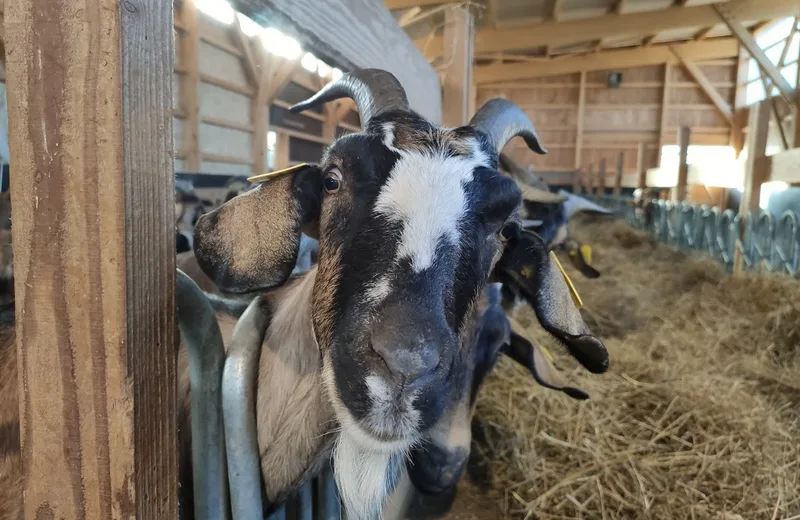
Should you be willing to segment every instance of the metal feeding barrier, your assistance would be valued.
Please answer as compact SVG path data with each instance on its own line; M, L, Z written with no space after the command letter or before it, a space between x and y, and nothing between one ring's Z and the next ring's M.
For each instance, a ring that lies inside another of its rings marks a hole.
M623 218L633 227L644 230L652 237L684 251L702 252L716 259L732 272L736 250L741 252L744 270L760 272L779 272L800 278L800 227L798 214L788 210L778 217L767 211L749 212L744 219L731 210L723 211L718 207L681 202L654 200L648 202L637 211L632 198L609 195L585 195L590 200L614 211L616 216ZM739 238L739 229L743 229L743 237Z

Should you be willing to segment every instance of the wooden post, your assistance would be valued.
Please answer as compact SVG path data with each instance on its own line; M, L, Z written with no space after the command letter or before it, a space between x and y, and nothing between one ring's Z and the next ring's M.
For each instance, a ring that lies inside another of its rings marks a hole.
M677 183L673 193L673 201L684 201L687 197L688 171L688 149L690 141L690 128L686 126L681 126L678 130L679 160Z
M573 175L573 193L577 195L581 194L581 190L583 181L583 172L581 169L577 169Z
M174 180L172 123L173 3L148 0L86 2L79 10L70 0L13 0L5 5L11 161L20 173L10 181L13 204L17 341L25 518L112 519L175 519L178 513L176 399Z
M659 122L660 128L658 142L658 153L659 163L660 165L661 150L663 149L665 136L667 131L667 117L668 111L671 77L671 65L667 62L664 66L664 77L660 115Z
M637 188L642 189L642 190L646 189L646 182L647 170L644 165L645 145L643 142L639 142L637 146L637 164L636 169L638 176Z
M584 188L584 193L588 194L592 194L594 190L593 188L594 180L594 176L593 165L589 164L587 171L582 177L583 184Z
M602 158L600 161L600 165L599 169L595 183L595 194L601 196L605 194L606 175L606 159Z
M445 8L444 40L445 44L444 62L449 65L442 70L442 120L444 125L454 127L464 125L468 121L472 88L474 24L473 16L467 8L460 5L455 5Z
M184 170L191 172L199 172L201 168L201 154L199 140L199 131L200 119L198 91L200 81L199 62L199 42L198 15L194 0L182 1L180 8L181 22L184 28L180 48L180 64L184 71L180 83L180 93L181 111L185 117L184 121L182 151L185 156Z
M576 134L575 155L575 168L578 169L582 163L582 149L585 112L586 96L586 72L582 71L580 74L579 93Z
M621 195L622 179L624 168L624 152L619 152L618 156L617 169L613 190L613 194L618 197Z
M281 131L276 133L276 138L274 162L274 169L278 170L289 166L289 136Z
M770 112L769 100L764 100L751 106L748 126L747 143L747 153L744 176L744 187L739 208L739 215L743 225L749 211L758 212L760 208L760 196L761 184L767 180L768 172L760 171L755 167L759 159L765 156L769 128ZM734 260L734 272L741 272L744 266L740 251L736 249ZM738 231L743 232L744 227Z

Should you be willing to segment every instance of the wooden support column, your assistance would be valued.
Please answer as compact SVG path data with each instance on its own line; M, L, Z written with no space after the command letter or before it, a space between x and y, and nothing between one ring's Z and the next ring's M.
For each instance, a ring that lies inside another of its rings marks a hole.
M624 152L619 152L618 156L617 169L614 182L613 193L617 197L621 195L622 178L624 169Z
M583 172L581 169L577 169L574 173L573 182L573 194L581 194L582 185L583 183Z
M606 158L601 158L600 163L599 170L595 182L595 194L601 196L605 194L606 176Z
M586 72L583 70L580 74L578 110L577 117L576 142L575 147L575 167L576 169L580 167L582 163L582 151L583 137L586 97Z
M85 2L79 10L70 0L16 0L5 3L11 161L20 173L10 180L13 204L17 341L25 518L174 520L178 515L176 399L174 175L172 126L173 22L172 3L152 0Z
M441 71L442 77L442 120L444 125L454 127L463 125L468 122L472 84L474 29L474 18L468 9L460 5L453 5L445 8L444 43L444 62L448 65Z
M677 183L673 193L672 201L680 202L686 200L687 196L688 174L689 165L688 164L688 148L690 144L690 128L686 126L680 126L678 132L679 159Z
M742 224L740 231L740 239L744 229L744 221L749 211L753 211L756 215L760 209L760 197L761 185L768 180L769 171L756 168L757 163L766 155L766 148L769 129L770 111L769 100L764 100L751 106L749 118L747 140L747 153L744 176L744 187L739 208L739 214ZM734 263L734 272L738 273L744 270L744 264L738 247L735 252Z
M638 176L637 188L644 190L646 187L646 181L647 169L644 165L645 145L643 142L639 142L637 146L637 164L636 169Z
M199 37L197 8L194 1L183 1L180 7L182 31L179 63L184 73L181 78L180 85L180 95L181 111L184 115L182 151L185 158L184 170L191 172L199 172L201 168L201 153L199 141L199 131L200 119L198 90L200 81L199 62Z
M667 116L669 97L671 78L671 65L668 63L664 65L664 77L660 118L660 126L657 155L659 163L660 165L661 150L663 149L665 136L667 129Z
M289 155L289 135L282 132L276 132L275 156L274 163L275 170L277 170L288 167L290 162Z
M583 190L585 194L592 194L594 190L593 186L594 184L594 174L593 165L590 164L586 172L582 176Z

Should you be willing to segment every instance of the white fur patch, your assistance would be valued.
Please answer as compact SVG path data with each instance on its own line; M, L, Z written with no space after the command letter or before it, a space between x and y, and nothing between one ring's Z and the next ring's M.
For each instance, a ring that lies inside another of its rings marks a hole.
M415 439L418 434L418 428L420 420L420 415L418 410L414 408L413 403L419 392L410 392L403 395L401 403L392 395L388 386L384 379L376 375L368 375L365 380L372 403L370 410L365 419L369 426L377 431L390 433L396 436L408 439ZM397 416L399 411L401 415Z
M366 292L367 298L372 304L376 305L382 302L389 294L391 290L389 278L384 276L369 285Z
M391 491L389 484L396 477L389 474L392 469L391 460L395 453L382 451L374 451L364 447L348 433L347 429L343 429L337 440L333 453L335 478L348 520L372 520L377 519Z
M458 225L466 209L465 186L473 180L473 172L476 167L488 165L488 159L474 140L472 144L473 154L468 157L459 156L448 157L438 153L428 153L417 150L407 151L394 147L394 125L386 123L384 127L384 143L400 156L378 197L375 207L376 213L381 214L396 222L402 222L404 226L397 259L410 258L414 272L419 272L433 265L437 245L443 237L454 245L459 245L460 237Z

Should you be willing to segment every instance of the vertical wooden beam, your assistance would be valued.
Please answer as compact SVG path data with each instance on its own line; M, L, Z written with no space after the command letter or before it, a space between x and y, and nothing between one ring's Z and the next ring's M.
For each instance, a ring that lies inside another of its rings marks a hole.
M442 71L442 120L444 125L454 127L466 124L468 120L472 81L474 31L474 18L468 9L460 5L452 5L445 8L444 43L444 62L448 64Z
M277 132L276 137L275 152L274 167L276 170L288 167L290 162L289 153L289 136L282 132Z
M639 142L637 146L637 164L636 169L638 176L637 188L644 190L646 187L646 179L647 169L644 165L645 145L643 142Z
M582 174L582 181L584 189L583 188L584 193L588 194L592 194L594 190L593 186L594 184L594 174L593 165L590 164L587 170L583 176Z
M576 169L580 168L582 161L582 149L584 125L584 118L586 99L586 71L580 71L579 91L579 95L577 119L576 139L575 148L575 161L574 166Z
M177 444L176 405L174 187L172 127L173 14L171 1L85 2L78 11L70 0L16 0L6 3L8 94L11 156L18 174L11 181L13 206L21 435L25 518L170 519L177 518Z
M661 150L663 149L665 136L667 129L667 117L671 78L671 65L668 63L664 65L664 78L660 117L660 129L659 133L657 157L659 158L659 162L660 164Z
M688 174L688 148L690 144L690 128L686 126L681 126L678 130L679 162L677 183L673 193L673 200L678 202L686 200L687 196Z
M763 100L750 107L747 138L747 155L745 163L744 180L744 190L740 201L739 214L743 226L748 212L753 211L756 215L760 209L760 198L761 184L768 180L769 172L761 171L755 167L759 159L765 157L769 129L770 111L769 100ZM735 252L734 263L734 273L742 272L744 268L744 262L738 247ZM739 230L741 239L744 227Z
M744 216L749 211L759 212L761 184L768 181L769 172L759 171L755 166L760 158L765 156L769 128L770 112L769 100L764 100L751 106L748 128L747 143L747 157L745 163L744 188L740 205L740 215Z
M617 169L614 181L613 192L614 196L621 196L621 191L622 179L624 168L624 152L619 152L618 157L617 165Z
M580 169L576 169L574 173L573 180L573 193L577 194L581 194L584 172Z
M764 72L774 83L778 88L781 94L791 104L795 104L794 95L794 90L760 47L754 38L736 17L731 7L721 3L712 4L721 20L725 23L731 32L759 65Z
M606 158L601 158L600 163L599 170L595 182L595 195L605 195L606 175Z
M199 63L199 40L198 17L195 1L183 1L180 8L181 23L184 28L181 39L180 54L180 64L185 72L181 77L180 88L180 98L181 110L184 116L182 151L185 157L184 169L190 172L199 172L201 168L201 153L199 139L200 118L198 92L200 80Z

